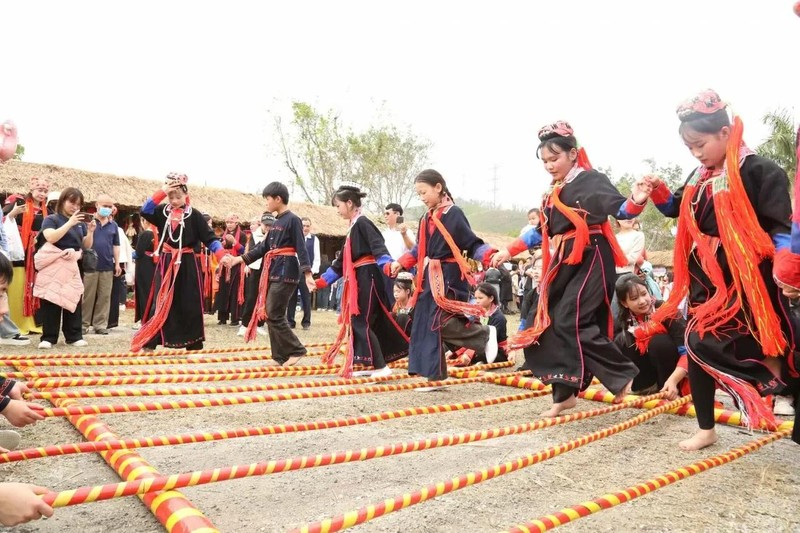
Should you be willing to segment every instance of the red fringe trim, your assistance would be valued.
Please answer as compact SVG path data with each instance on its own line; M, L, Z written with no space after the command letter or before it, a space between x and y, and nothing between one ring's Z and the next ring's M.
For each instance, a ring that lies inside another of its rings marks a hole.
M266 300L268 291L270 266L273 258L279 256L290 256L296 254L296 249L289 247L283 247L274 249L267 252L262 261L261 277L259 281L258 292L256 303L245 333L244 339L247 344L257 338L257 329L259 321L265 321L268 317L266 309ZM244 276L241 277L240 286L244 284Z
M172 255L169 263L162 277L162 281L156 299L156 312L149 320L145 321L143 316L143 323L132 339L131 351L136 352L142 349L147 342L155 336L158 331L160 331L164 324L170 311L174 294L175 283L180 267L180 261L184 251L188 251L188 256L192 254L191 249L180 249L172 251ZM148 302L148 308L152 297L155 284L153 284Z

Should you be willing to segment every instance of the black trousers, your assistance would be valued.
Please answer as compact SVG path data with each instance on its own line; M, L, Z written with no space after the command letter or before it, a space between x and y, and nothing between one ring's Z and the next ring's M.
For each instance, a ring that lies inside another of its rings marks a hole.
M621 332L615 337L614 341L623 353L627 357L635 364L639 371L632 384L632 391L641 391L655 385L660 390L674 371L680 357L677 346L671 337L666 334L655 335L649 342L648 349L645 354L641 354L634 344L632 336L627 332Z
M42 331L41 340L49 342L55 345L58 341L59 329L63 331L64 336L67 343L75 342L82 339L82 307L79 303L73 313L47 300L41 299L40 309L42 321Z
M247 327L252 317L255 307L258 294L258 288L261 277L261 269L251 269L245 280L245 301L243 305L242 320L242 325ZM259 321L258 324L259 327L263 326L264 321Z
M268 331L272 353L272 359L282 364L292 357L306 355L307 351L291 329L287 320L286 309L289 304L294 305L293 299L296 293L297 284L275 281L271 281L268 286L266 302L268 316L267 321Z
M125 273L124 269L119 277L114 277L112 284L111 297L111 301L109 311L107 328L113 328L119 326L119 306L125 304L127 299L127 287L125 279Z
M287 307L286 313L288 322L291 328L297 327L295 318L296 310L297 294L299 293L303 315L301 323L302 327L309 327L311 324L311 295L303 279L301 279L296 292L294 294L290 303Z

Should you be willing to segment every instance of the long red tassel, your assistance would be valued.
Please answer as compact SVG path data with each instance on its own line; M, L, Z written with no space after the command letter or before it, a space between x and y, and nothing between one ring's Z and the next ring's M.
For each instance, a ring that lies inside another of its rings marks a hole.
M162 282L156 297L155 314L148 320L142 324L141 328L137 331L132 340L131 351L136 352L142 349L149 340L153 338L158 331L160 331L164 324L170 311L174 294L175 282L179 271L180 265L179 261L183 252L182 250L175 250L172 254L169 264L162 277Z
M427 252L426 248L427 244L427 238L429 230L427 222L430 215L426 214L421 220L419 232L419 241L417 244L417 271L415 277L415 289L409 303L409 307L415 307L417 299L422 292L424 279L425 262L424 262Z
M450 314L477 317L481 317L486 316L487 311L478 305L447 298L445 292L445 279L443 273L441 260L437 260L431 259L428 264L429 278L433 298L436 303L441 309Z
M627 257L618 242L616 236L611 227L610 223L607 221L601 225L603 235L610 245L614 256L616 266L623 267L628 265Z
M273 258L279 256L287 256L295 254L295 249L290 247L271 249L264 257L262 261L262 272L258 288L258 294L254 310L244 336L245 342L250 342L257 337L257 332L258 322L267 320L268 316L266 309L266 301L268 293L269 275L271 263Z
M35 313L40 307L40 300L32 294L36 277L36 271L34 265L35 246L36 234L35 232L30 235L27 245L25 267L25 281L23 303L23 315L33 317Z
M240 267L240 276L238 289L237 300L239 305L243 305L245 300L245 282L246 274L245 267L244 263Z
M564 261L566 264L575 265L581 262L584 252L589 242L589 232L588 225L585 220L585 214L564 204L559 198L559 194L561 187L557 185L554 189L551 196L553 206L567 218L575 228L575 233L572 250L570 254Z
M550 267L552 259L547 217L543 217L541 220L542 250L542 270L544 274L539 284L539 300L533 326L511 336L508 340L508 349L512 350L525 348L537 342L542 333L550 326L551 322L549 314L549 285L558 273L558 264L552 273ZM542 209L543 213L547 205L547 200L544 201Z

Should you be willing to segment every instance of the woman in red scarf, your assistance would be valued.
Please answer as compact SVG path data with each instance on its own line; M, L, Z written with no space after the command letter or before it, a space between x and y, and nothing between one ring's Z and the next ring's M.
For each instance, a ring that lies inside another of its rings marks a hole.
M41 333L41 327L37 325L35 318L36 312L39 308L39 300L33 296L33 286L35 279L35 270L33 264L36 240L40 230L42 222L47 215L46 203L50 184L48 179L34 176L30 178L28 194L23 198L17 195L9 196L3 209L4 215L14 217L17 223L25 253L24 261L14 261L14 276L12 285L8 289L10 305L10 315L22 334L35 333Z
M525 347L525 363L522 368L531 370L542 382L553 385L553 406L542 416L554 416L576 405L578 392L588 386L595 375L621 402L638 371L613 342L613 324L610 307L616 276L615 267L629 264L618 244L608 221L610 216L620 219L634 218L642 211L649 195L650 186L643 179L636 183L631 198L624 197L605 175L592 169L585 151L579 148L571 126L565 122L558 122L540 129L537 153L553 180L550 192L545 196L539 229L533 228L492 259L494 265L540 243L543 254L543 274L537 311L532 327L516 335L509 343L509 349Z
M755 154L742 141L742 122L737 116L732 123L718 94L708 89L678 107L680 136L700 165L692 172L685 185L673 193L656 178L651 178L653 201L662 213L679 219L674 255L674 285L668 301L657 310L651 321L637 331L637 338L645 347L649 338L664 331L661 322L677 315L679 302L688 294L689 302L686 343L689 359L689 378L700 430L692 437L679 443L683 450L698 450L716 442L714 411L715 381L734 398L750 427L775 427L776 421L771 410L759 396L780 393L786 389L790 378L797 375L784 355L791 352L792 335L787 302L772 279L774 251L788 248L791 216L787 174L776 164Z

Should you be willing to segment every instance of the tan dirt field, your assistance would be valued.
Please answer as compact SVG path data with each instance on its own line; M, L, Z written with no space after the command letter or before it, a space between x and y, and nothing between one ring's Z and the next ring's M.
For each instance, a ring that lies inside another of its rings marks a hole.
M506 437L365 461L183 488L182 492L222 531L285 531L480 469L509 461L631 418L641 411L629 409L589 419ZM675 443L696 431L694 419L664 414L641 425L538 464L387 515L357 527L359 531L414 532L498 531L604 494L616 491L741 445L761 435L720 425L720 443L696 453L680 452ZM800 449L786 438L730 463L561 528L566 531L800 531ZM548 396L477 409L395 419L351 427L142 449L141 453L161 474L170 474L373 446L531 422L549 405ZM456 385L431 393L403 391L240 405L99 416L122 438L218 430L346 417L411 407L479 400L519 393L519 389L484 383ZM165 530L136 497L129 497L57 509L54 518L17 527L16 531L49 533L129 531L156 532ZM120 480L96 453L24 461L0 466L0 480L38 483L57 491ZM82 436L65 418L52 418L22 429L22 448L84 441ZM131 336L131 309L121 316L121 326L106 337L87 334L87 352L126 352ZM297 332L305 343L332 341L336 331L334 312L313 313L311 330ZM217 326L215 318L207 316L207 348L244 346L244 342L230 326ZM146 398L82 399L83 405L179 399L165 396ZM264 382L324 380L332 376L302 376L219 383L235 385ZM259 366L264 362L190 365L207 368ZM29 348L3 347L6 354L36 353L37 338ZM576 412L606 405L580 399ZM51 352L68 353L67 347L60 343ZM125 387L162 388L170 385L142 385ZM306 364L319 364L319 357L312 357ZM509 329L516 327L515 317L510 317ZM418 381L406 378L391 383Z

